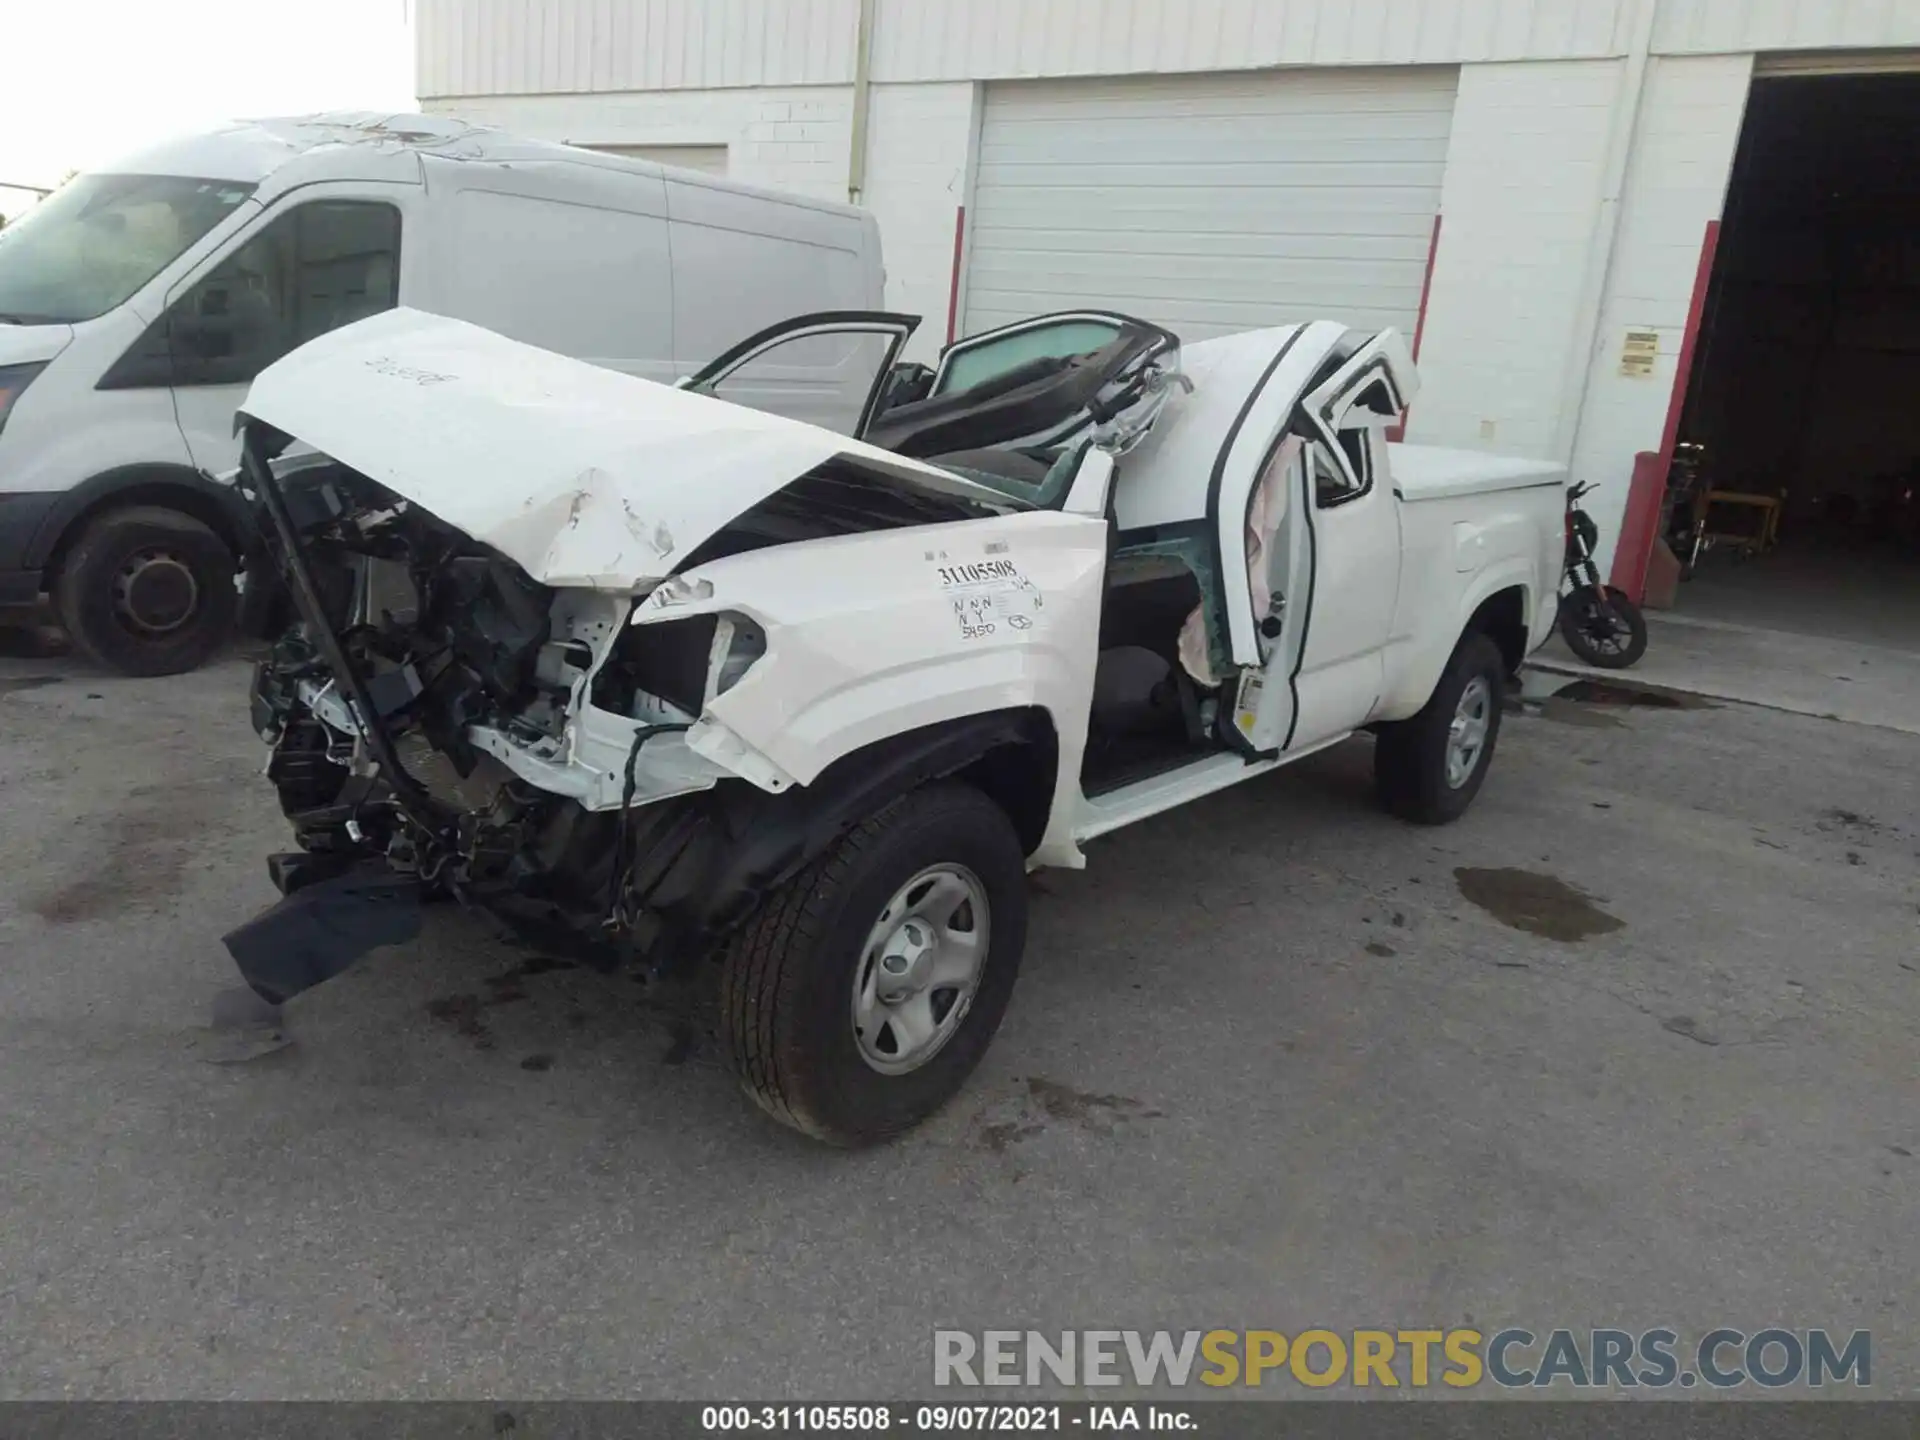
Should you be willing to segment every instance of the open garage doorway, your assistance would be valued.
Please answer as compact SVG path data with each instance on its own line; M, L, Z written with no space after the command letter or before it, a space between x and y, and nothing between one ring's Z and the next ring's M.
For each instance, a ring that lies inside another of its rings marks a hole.
M1705 536L1688 580L1678 587L1674 609L1684 617L1920 652L1920 69L1913 73L1788 75L1756 77L1736 158L1669 493L1680 507L1667 535L1676 552Z

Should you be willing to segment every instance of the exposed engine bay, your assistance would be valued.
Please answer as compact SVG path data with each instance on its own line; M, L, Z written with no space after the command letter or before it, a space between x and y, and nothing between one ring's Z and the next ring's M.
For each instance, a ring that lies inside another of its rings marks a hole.
M270 518L276 506L295 545L269 534L267 546L311 608L279 634L254 670L251 723L272 752L266 768L300 849L268 860L277 888L305 904L268 912L227 939L254 988L278 1000L338 972L365 948L408 936L362 923L371 905L404 906L444 894L486 911L533 944L607 968L636 962L657 971L691 961L818 843L813 830L893 777L883 763L801 787L704 711L767 654L767 635L748 614L724 610L675 616L675 604L706 598L712 587L675 576L625 594L537 583L521 566L347 466L316 456L267 466L254 498ZM972 517L984 512L970 500L889 492L843 467L825 466L715 532L694 558L725 558L798 540ZM938 764L938 752L904 738L892 754L903 775Z
M651 741L673 745L673 757L650 757L650 795L705 792L728 773L684 749L678 740L696 721L710 682L726 688L764 651L764 637L746 617L697 617L640 631L627 624L641 599L539 585L515 564L345 466L328 463L294 469L280 486L314 592L393 749L398 775L383 777L354 697L345 693L311 624L300 620L281 634L255 672L251 720L273 752L267 769L301 850L275 859L275 879L289 892L376 860L421 888L474 901L552 946L611 962L646 950L662 928L637 924L650 894L684 852L694 826L683 805L632 809L640 753ZM598 745L592 772L566 759Z

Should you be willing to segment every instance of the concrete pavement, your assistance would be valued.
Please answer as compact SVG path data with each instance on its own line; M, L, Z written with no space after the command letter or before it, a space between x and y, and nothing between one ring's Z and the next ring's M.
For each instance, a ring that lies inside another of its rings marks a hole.
M1632 682L1862 725L1880 726L1920 736L1920 650L1890 647L1835 635L1815 636L1666 612L1649 612L1649 649L1629 672L1614 672L1583 665L1568 651L1557 633L1533 662L1567 675L1613 678L1623 674Z
M1560 703L1509 717L1490 781L1467 819L1441 831L1406 828L1372 806L1364 740L1094 845L1088 872L1038 877L1027 963L1004 1029L968 1091L926 1129L885 1150L827 1152L762 1120L719 1069L703 1010L621 979L541 966L450 909L409 952L387 952L289 1007L294 1045L239 1063L206 1024L210 998L233 980L218 934L271 898L260 857L285 842L233 663L169 681L120 681L59 658L0 664L0 1397L910 1397L928 1391L934 1327L1597 1326L1871 1328L1876 1394L1920 1391L1913 1281L1920 1252L1920 736L1738 706L1671 710Z

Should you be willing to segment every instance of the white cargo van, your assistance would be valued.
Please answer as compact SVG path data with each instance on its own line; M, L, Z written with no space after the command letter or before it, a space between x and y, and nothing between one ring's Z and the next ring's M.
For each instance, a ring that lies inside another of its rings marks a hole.
M233 413L256 373L313 336L400 304L474 322L528 343L640 377L670 382L753 333L802 309L877 310L884 284L877 226L854 207L768 192L715 177L420 116L334 115L247 123L164 145L102 172L79 176L0 234L0 605L31 604L47 593L78 647L127 674L173 674L201 664L229 634L238 598L232 576L248 550L249 525L223 477L239 463ZM843 430L858 424L882 337L868 334L791 344L732 377L730 398Z

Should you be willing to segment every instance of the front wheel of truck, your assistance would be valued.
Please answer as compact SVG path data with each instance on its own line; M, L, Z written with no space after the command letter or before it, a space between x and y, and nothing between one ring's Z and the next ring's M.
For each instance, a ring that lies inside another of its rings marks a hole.
M839 838L821 857L767 898L727 948L721 975L722 1032L729 1060L747 1094L776 1119L827 1143L853 1147L888 1139L923 1121L958 1091L984 1055L1010 999L1024 946L1027 892L1023 851L1008 816L986 795L961 783L937 783L907 793Z

